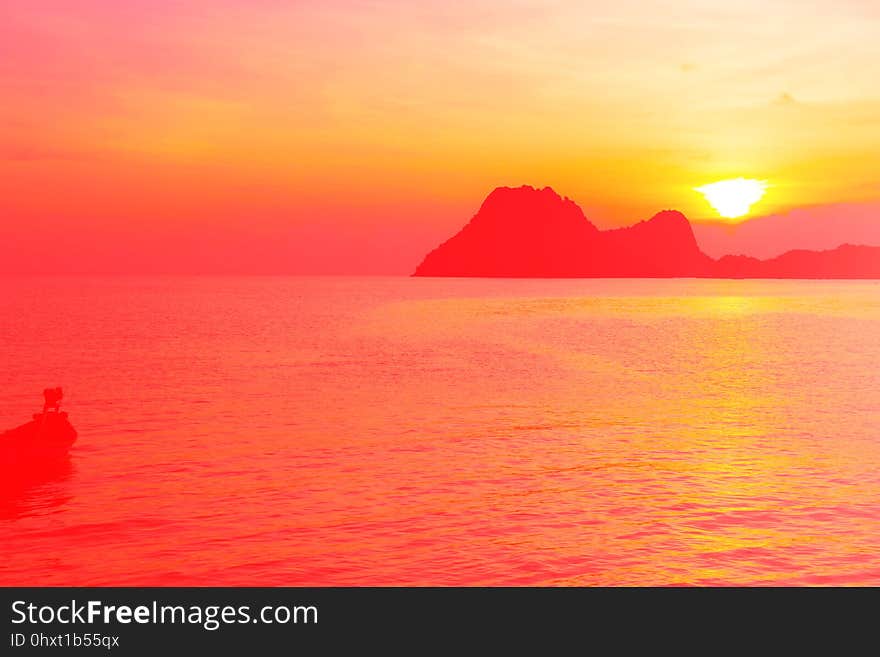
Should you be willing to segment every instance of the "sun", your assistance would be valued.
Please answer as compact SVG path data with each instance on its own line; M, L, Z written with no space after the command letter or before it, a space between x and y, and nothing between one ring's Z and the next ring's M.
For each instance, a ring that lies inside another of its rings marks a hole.
M703 195L720 216L730 219L742 217L748 213L751 206L763 197L767 187L766 181L741 178L725 180L694 188Z

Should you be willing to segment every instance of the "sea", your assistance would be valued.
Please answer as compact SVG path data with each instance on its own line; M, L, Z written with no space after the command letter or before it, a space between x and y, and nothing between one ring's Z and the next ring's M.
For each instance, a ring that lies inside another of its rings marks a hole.
M584 280L435 279L400 277L75 277L0 278L0 431L17 427L41 409L43 388L63 386L63 407L80 436L67 459L23 474L5 471L0 489L0 585L880 585L880 283L872 281Z

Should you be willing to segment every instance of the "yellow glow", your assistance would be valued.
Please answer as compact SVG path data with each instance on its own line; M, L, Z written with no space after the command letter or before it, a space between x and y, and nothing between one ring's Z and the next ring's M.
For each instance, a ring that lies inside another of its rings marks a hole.
M767 181L741 178L737 178L708 184L694 189L704 195L708 201L720 216L727 218L737 218L746 215L749 211L751 206L762 198L767 188Z

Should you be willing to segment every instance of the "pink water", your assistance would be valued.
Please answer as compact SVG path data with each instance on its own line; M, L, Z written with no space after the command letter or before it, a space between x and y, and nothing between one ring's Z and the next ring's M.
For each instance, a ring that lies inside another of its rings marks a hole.
M65 406L81 436L68 462L19 485L5 485L0 506L0 583L19 585L642 584L880 584L880 284L872 282L568 280L506 281L387 278L168 278L0 279L0 430L17 426L37 411L44 386L65 386Z

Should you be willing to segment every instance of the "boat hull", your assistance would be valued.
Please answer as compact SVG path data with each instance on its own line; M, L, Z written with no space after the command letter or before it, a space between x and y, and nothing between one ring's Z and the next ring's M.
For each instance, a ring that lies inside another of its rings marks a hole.
M65 458L77 438L77 433L68 420L66 413L50 413L35 414L33 420L0 435L0 462L7 467L21 463L46 462Z

